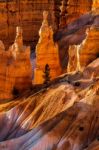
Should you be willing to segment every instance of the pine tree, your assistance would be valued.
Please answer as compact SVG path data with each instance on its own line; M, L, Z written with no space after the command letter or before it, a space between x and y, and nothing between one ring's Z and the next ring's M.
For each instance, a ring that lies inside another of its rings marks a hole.
M50 81L50 77L51 79L50 74L50 68L48 64L46 64L45 67L43 78L44 78L44 84L48 84Z

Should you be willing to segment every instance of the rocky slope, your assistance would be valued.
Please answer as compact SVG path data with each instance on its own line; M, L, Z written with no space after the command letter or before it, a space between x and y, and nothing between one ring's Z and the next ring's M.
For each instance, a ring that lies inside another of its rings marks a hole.
M97 71L96 64L98 64L99 69L99 58L96 63L94 62L89 65L93 67L92 73L97 74L97 76L86 78L85 73L88 67L86 69L82 74L78 73L74 74L65 74L53 81L49 87L41 89L41 90L33 94L32 95L32 91L17 99L13 101L8 101L10 102L5 101L1 102L0 107L0 148L2 150L7 150L5 149L12 150L10 149L16 150L20 150L24 149L31 150L44 150L48 149L55 150L83 150L85 149L90 150L94 150L98 149L99 145L98 138L99 134L98 132L99 126L99 122L98 118L99 114L99 76Z
M46 13L44 15L44 19L40 31L40 37L36 49L36 64L31 55L32 67L30 62L30 47L24 46L23 41L30 42L37 39L37 32L34 26L35 22L40 28L41 16L41 3L42 5L42 9L49 9L49 20L53 26L54 21L54 29L59 26L59 11L60 1L55 0L55 1L26 1L20 0L22 1L2 1L0 4L2 6L1 15L2 19L7 21L2 21L0 35L1 33L3 39L12 42L14 34L14 28L17 23L23 25L23 37L22 35L22 27L17 27L16 37L14 43L10 46L8 51L5 51L5 47L2 41L0 41L0 114L0 150L99 150L99 57L99 37L99 12L98 8L99 1L94 0L92 6L92 1L86 1L86 2L78 0L75 4L73 0L63 1L61 10L61 17L69 16L67 21L72 23L68 24L65 19L61 20L60 28L63 27L55 33L53 38L53 29L48 25ZM51 81L46 85L34 85L31 87L32 83L33 71L31 67L35 68L34 77L36 83L42 83L42 73L47 62L50 66L51 70L51 75L56 78ZM26 27L29 22L36 34L32 35L34 39L30 38L32 34L31 29ZM90 10L90 7L92 7L90 12L83 15L84 16L79 17L80 13L82 14ZM68 14L64 15L65 12L68 4ZM12 99L15 93L16 98ZM69 72L67 73L67 64ZM32 13L35 14L33 19ZM7 9L7 13L3 11ZM77 11L77 15L73 13ZM4 19L3 15L7 15ZM29 10L26 9L28 5ZM15 22L12 21L14 17ZM58 57L58 56L60 56L60 61ZM74 22L70 21L75 20Z

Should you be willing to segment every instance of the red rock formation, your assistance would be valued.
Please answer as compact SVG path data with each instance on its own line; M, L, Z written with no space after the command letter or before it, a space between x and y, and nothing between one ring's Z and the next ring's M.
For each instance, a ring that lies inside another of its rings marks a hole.
M13 77L13 73L12 71L12 75L9 75L9 73L11 73L12 70L11 69L12 65L10 65L11 59L10 54L7 50L6 52L4 46L2 42L0 42L0 99L12 98L12 94L13 86L12 84L14 83Z
M81 44L77 45L74 45L70 46L69 51L68 49L69 53L69 59L67 68L67 72L77 71L81 71L82 70L90 63L98 57L99 51L99 44L98 40L99 34L98 27L96 26L92 26L91 28L87 28L86 33L86 37Z
M52 26L51 28L48 24L47 18L48 16L47 12L44 12L44 18L39 34L40 34L40 38L36 48L36 66L34 78L34 83L36 84L40 84L44 82L44 78L43 77L46 64L48 64L50 69L50 74L52 80L54 78L61 74L61 69L60 65L59 56L58 45L54 43L53 38L53 33Z
M66 26L66 25L67 21L66 23L67 16L67 12L66 7L67 9L67 4L68 0L63 0L62 3L61 8L60 19L60 23L59 27L61 28L65 26Z
M84 74L83 72L84 78L86 78L94 80L95 78L99 78L99 66L98 61L99 63L99 58L98 58L91 63L84 69Z
M87 86L87 85L82 89L80 85L76 87L67 83L66 78L74 75L65 75L62 77L57 78L57 83L53 85L53 84L46 89L42 89L36 93L28 96L26 94L22 97L17 99L17 101L11 101L4 103L0 104L0 150L9 149L17 150L21 149L34 150L45 150L49 148L52 150L82 150L80 149L94 150L99 147L99 142L97 141L99 134L98 132L99 128L99 117L98 119L99 111L99 81L94 81ZM94 68L93 72L97 69ZM71 82L75 79L73 78ZM84 81L85 83L85 78Z
M19 91L23 91L29 88L30 86L31 88L32 74L32 69L30 61L30 47L27 47L23 45L23 41L22 30L20 27L17 27L17 30L15 42L12 46L10 50L15 60L15 64L14 64L15 66L13 67L17 68L15 70L15 88L19 90Z
M80 45L71 45L69 48L69 58L68 62L67 71L68 73L72 72L79 71L81 70L80 61L80 57L79 53L80 51Z
M99 14L99 1L97 0L95 0L93 1L92 10L96 12L96 14Z
M99 49L99 41L98 40L99 36L99 32L98 27L93 26L85 32L87 32L87 37L86 38L81 45L80 50L80 62L82 69L86 66L91 62L97 58L98 57Z
M36 43L38 39L38 32L41 25L42 19L42 15L41 15L44 10L48 10L49 12L49 21L52 25L55 30L56 30L59 24L58 25L59 19L59 11L60 1L53 0L55 1L49 0L31 0L33 1L27 0L15 0L5 1L1 0L0 3L0 36L1 40L5 41L6 44L13 43L13 42L15 35L15 30L16 26L17 26L21 25L23 29L24 33L23 31L24 42L34 44L32 43Z
M66 22L67 24L71 22L72 22L77 19L82 15L90 11L91 11L92 5L92 0L68 0L67 13Z
M1 41L1 44L0 42L1 47L0 54L0 88L0 99L8 99L13 98L14 91L12 90L17 90L19 93L25 90L26 90L31 87L32 83L32 70L30 62L30 47L27 47L23 46L22 30L18 26L17 31L15 42L10 48L9 51L4 51L4 46Z

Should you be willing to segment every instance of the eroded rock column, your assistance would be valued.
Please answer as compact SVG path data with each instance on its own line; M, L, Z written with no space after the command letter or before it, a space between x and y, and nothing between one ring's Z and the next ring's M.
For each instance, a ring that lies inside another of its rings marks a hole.
M36 84L40 84L44 82L44 77L43 79L44 71L46 64L48 64L50 69L50 75L52 80L54 78L61 74L61 70L59 58L58 45L54 43L53 38L53 32L52 27L48 25L47 16L48 18L48 12L44 11L43 16L43 22L41 27L39 33L40 36L39 41L36 48L36 68L34 74L34 83Z
M0 41L0 100L8 99L12 99L13 98L19 94L21 94L23 91L28 90L31 88L32 84L32 69L30 61L30 47L27 47L23 45L23 41L22 30L20 27L17 27L16 32L16 36L14 44L10 47L8 51L5 51L5 49L4 45L2 41Z
M32 69L30 61L30 49L29 45L28 47L23 45L23 39L22 32L23 34L22 29L21 27L17 27L16 30L16 36L15 41L11 48L10 49L11 52L14 60L14 65L13 63L15 70L14 69L15 73L15 88L19 90L19 92L23 91L31 87L32 83Z

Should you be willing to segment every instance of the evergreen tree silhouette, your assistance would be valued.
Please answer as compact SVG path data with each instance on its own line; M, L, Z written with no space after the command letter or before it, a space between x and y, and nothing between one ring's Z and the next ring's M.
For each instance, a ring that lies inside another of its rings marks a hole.
M46 64L45 67L43 78L44 78L44 84L48 84L50 81L50 77L51 79L50 74L50 68L48 64Z

